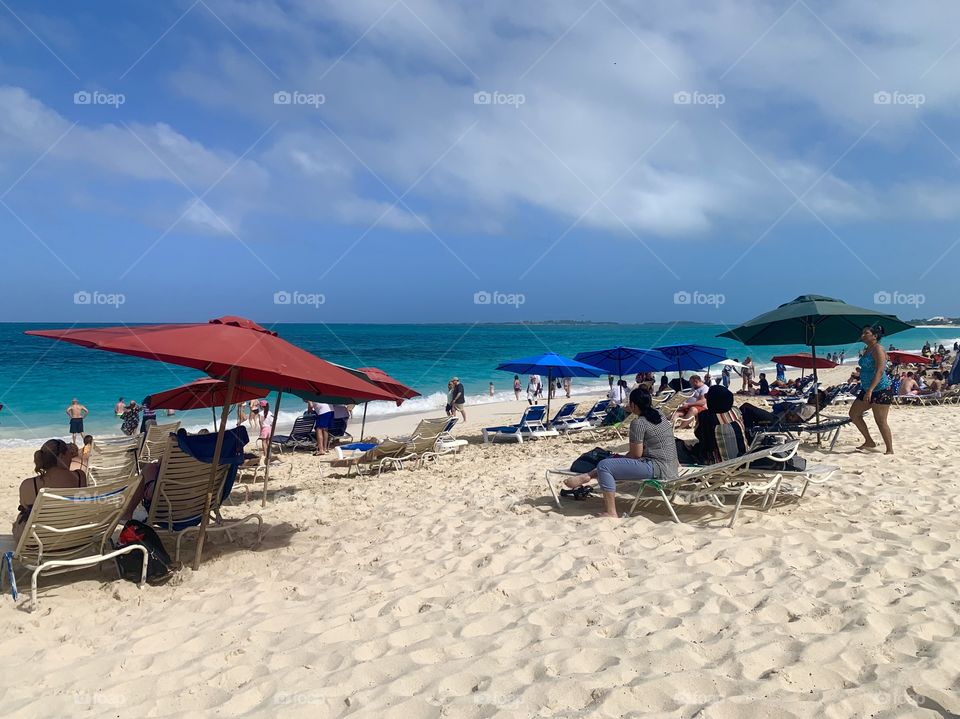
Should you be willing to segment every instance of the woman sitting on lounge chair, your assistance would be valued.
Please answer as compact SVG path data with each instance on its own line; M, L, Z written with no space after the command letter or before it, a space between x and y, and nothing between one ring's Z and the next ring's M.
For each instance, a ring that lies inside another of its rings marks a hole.
M36 475L23 481L19 490L19 500L18 515L13 525L12 531L15 543L18 542L40 490L44 488L78 488L87 486L86 474L81 470L70 470L70 464L75 455L76 446L59 439L50 439L33 455Z
M604 501L604 510L598 517L618 518L615 502L617 480L675 479L678 475L678 463L675 441L671 424L660 412L651 407L651 394L640 387L630 393L628 406L630 413L637 416L630 425L628 454L624 456L610 457L601 461L592 472L568 479L563 483L569 488L574 489L596 479L599 483Z
M734 405L734 395L730 390L720 385L713 385L709 390L706 396L707 409L697 414L695 431L696 442L691 444L679 439L676 440L679 459L683 464L706 465L717 463L743 455L747 452L746 429L740 412Z

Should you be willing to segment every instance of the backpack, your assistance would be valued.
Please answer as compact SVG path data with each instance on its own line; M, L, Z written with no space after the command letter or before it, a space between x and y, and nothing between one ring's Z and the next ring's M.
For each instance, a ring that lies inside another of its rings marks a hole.
M148 553L147 582L151 584L157 584L167 581L173 574L173 562L154 529L142 522L131 519L125 523L115 547L120 548L132 545L140 545L145 547ZM141 552L137 551L115 557L121 577L130 581L139 582L142 574L143 556Z
M627 415L624 409L618 405L614 405L608 409L604 418L601 423L601 426L609 426L618 424L624 421Z

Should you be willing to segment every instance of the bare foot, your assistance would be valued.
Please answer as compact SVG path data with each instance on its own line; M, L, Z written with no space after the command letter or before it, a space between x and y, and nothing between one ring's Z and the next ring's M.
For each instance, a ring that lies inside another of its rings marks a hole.
M865 442L855 449L863 452L873 452L878 450L876 443L872 442Z
M893 456L895 454L893 450L890 450L885 452L885 455L889 456Z
M575 477L569 478L563 481L564 486L570 489L575 489L587 483L591 478L587 474L583 475L579 475Z
M597 518L620 519L619 515L615 514L611 514L605 512L599 513L595 515Z

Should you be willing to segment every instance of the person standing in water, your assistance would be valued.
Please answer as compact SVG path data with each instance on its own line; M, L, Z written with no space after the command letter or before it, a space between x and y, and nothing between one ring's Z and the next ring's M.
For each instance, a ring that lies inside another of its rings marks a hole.
M892 434L888 424L888 416L893 397L890 378L886 372L887 355L880 343L884 330L879 326L865 326L861 334L861 341L866 345L866 350L859 362L862 389L850 407L849 416L864 438L864 442L857 449L858 451L873 452L880 451L869 432L864 416L865 412L872 410L874 418L885 445L887 455L894 455Z
M70 420L69 425L69 431L72 437L73 444L77 444L77 435L83 436L84 432L84 426L83 421L89 412L87 408L78 402L77 398L73 398L71 403L65 411Z
M121 417L126 409L126 405L123 397L120 397L114 409L115 414L117 417Z

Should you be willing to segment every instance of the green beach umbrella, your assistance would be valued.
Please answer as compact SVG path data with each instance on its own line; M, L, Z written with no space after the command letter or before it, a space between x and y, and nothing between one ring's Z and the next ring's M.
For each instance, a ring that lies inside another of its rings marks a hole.
M816 346L846 344L858 341L863 327L881 325L886 336L914 327L892 315L847 304L840 300L819 295L803 295L718 336L738 341L745 345L783 345L798 344L810 347L812 358L816 359ZM814 362L814 386L817 386L817 370ZM817 403L816 422L819 427L819 403Z
M718 336L736 340L745 345L778 345L801 344L811 347L852 343L858 341L863 327L869 325L882 325L885 335L911 329L912 325L900 320L895 316L847 304L840 300L818 295L803 295Z

